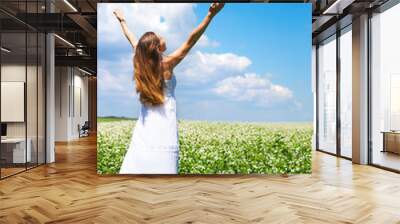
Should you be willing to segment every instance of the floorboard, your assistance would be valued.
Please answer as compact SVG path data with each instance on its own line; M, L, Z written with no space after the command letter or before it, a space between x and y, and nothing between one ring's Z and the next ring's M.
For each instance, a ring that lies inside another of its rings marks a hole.
M312 175L276 176L263 175L237 176L228 175L219 177L213 176L191 176L187 177L169 176L98 176L96 172L96 137L88 137L81 140L67 143L57 143L56 148L56 163L45 165L0 181L0 223L400 223L400 175L370 166L353 165L350 161L338 158L319 152L313 152L313 171Z

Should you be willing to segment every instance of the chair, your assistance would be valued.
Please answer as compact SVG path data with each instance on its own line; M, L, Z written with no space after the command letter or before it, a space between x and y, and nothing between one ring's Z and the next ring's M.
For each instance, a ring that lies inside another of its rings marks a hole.
M78 125L79 137L79 138L83 137L87 137L89 134L90 125L89 121L85 121L85 122L80 128L80 125Z

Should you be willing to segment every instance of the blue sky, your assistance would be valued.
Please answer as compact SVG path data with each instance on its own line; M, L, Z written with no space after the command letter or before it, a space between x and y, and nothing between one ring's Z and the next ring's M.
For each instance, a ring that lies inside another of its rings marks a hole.
M174 71L178 82L176 92L178 119L204 120L283 122L284 121L311 121L313 114L313 104L311 88L311 4L302 4L235 3L237 4L226 4L223 10L214 18L202 38ZM138 98L134 90L132 61L133 53L128 42L122 34L120 26L112 14L112 9L121 8L126 16L128 25L138 39L145 31L153 31L164 37L167 43L167 54L177 48L204 17L208 10L209 4L103 3L98 5L98 116L117 116L136 117L139 106Z

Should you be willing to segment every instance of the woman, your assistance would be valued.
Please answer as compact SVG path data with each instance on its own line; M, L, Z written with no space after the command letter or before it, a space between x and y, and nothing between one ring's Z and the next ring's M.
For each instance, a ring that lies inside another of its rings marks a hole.
M120 170L120 174L178 174L178 168L179 152L175 96L174 92L176 84L176 80L172 70L178 65L200 38L213 18L223 7L224 3L212 3L210 7L207 15L199 25L192 32L186 42L171 54L167 56L162 55L166 48L166 44L164 39L153 32L147 32L137 41L128 28L123 14L120 10L113 11L120 23L124 34L129 41L135 51L134 60L134 76L136 87L136 91L139 95L141 106L135 128L134 128L130 145Z

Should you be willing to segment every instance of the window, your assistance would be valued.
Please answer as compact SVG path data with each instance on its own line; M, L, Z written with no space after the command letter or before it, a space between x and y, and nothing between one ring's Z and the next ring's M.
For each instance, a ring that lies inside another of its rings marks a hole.
M341 31L340 42L340 145L340 154L345 157L352 158L352 33L351 26L349 26Z
M0 178L4 178L37 166L37 165L45 163L45 60L46 56L45 47L45 35L34 28L29 26L7 14L0 12L0 17L7 22L0 23L0 45L1 49L0 66L0 88L1 92L0 103L2 134L2 138L0 146ZM18 2L18 8L12 7L18 13L42 13L43 9L44 1L36 1L32 2ZM1 2L0 7L5 6L15 6L14 2Z
M332 153L336 153L336 78L337 74L336 69L336 36L334 35L319 45L318 50L318 121L318 149L324 151Z
M371 19L371 58L372 62L371 81L371 106L370 117L372 122L370 131L372 140L371 159L373 164L397 170L400 170L400 99L400 65L399 61L400 43L400 34L398 24L400 20L400 3L381 13L373 15Z

